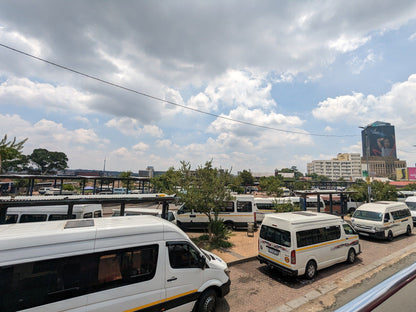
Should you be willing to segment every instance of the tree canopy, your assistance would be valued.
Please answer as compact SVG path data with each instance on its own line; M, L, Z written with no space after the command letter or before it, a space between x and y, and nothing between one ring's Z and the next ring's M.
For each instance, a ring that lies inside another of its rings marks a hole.
M27 161L26 157L22 153L23 146L27 139L27 138L17 143L16 136L12 141L8 141L7 135L6 133L0 141L0 172L7 172L13 170L19 171L24 168Z
M52 152L45 149L40 148L33 150L32 154L28 156L30 163L30 169L33 173L46 174L55 174L59 171L66 169L68 167L67 163L68 159L65 153L61 152Z

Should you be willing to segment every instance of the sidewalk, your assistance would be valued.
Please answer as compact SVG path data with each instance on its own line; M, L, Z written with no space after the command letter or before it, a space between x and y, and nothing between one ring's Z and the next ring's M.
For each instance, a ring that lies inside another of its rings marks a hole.
M233 245L233 247L226 249L218 249L212 250L212 252L226 262L229 266L246 261L250 261L256 257L258 252L258 242L259 230L255 231L253 236L248 236L246 230L234 230L231 235L229 240ZM197 237L204 233L191 232L187 232L187 235L192 238Z

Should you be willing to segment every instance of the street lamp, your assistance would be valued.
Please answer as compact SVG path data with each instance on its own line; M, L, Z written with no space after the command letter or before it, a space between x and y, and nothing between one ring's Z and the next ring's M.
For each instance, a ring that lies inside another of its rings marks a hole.
M369 149L368 134L367 130L368 126L364 127L360 127L362 126L358 127L364 130L362 131L365 131L365 135L366 147L365 151L366 157L367 175L368 194L368 201L370 204L371 200L371 186L369 166L369 162L368 158L369 154Z

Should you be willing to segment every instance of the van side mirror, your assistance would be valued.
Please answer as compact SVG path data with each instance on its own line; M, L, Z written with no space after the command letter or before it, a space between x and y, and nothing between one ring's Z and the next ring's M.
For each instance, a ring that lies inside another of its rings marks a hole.
M206 261L205 257L201 255L198 260L198 264L201 269L205 269L206 265Z

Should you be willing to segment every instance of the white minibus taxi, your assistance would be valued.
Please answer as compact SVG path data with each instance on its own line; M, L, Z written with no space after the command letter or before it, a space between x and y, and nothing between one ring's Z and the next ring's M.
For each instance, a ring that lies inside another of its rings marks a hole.
M37 206L15 207L11 207L7 209L5 224L16 223L22 223L46 221L54 221L67 219L68 205L52 205L50 206ZM73 206L73 209L71 219L94 218L98 218L103 216L102 204L78 204Z
M151 216L122 217L42 222L27 224L10 224L0 227L0 291L2 298L0 302L0 312L19 311L89 311L101 312L132 311L191 311L194 307L198 311L214 311L217 297L224 296L229 292L230 284L229 273L226 263L213 254L198 248L183 231L173 224L160 218Z
M277 269L286 274L294 276L303 275L308 279L313 279L319 270L344 261L351 263L355 262L356 257L361 251L359 241L359 237L351 226L339 217L323 213L316 213L305 211L283 213L267 214L262 223L259 236L259 245L258 260L262 263L266 263L269 267Z
M406 205L409 207L413 221L414 226L416 226L416 196L409 196L411 197L407 197L405 201Z
M253 195L236 195L233 200L227 202L227 206L219 212L218 218L222 220L227 228L231 230L237 228L247 228L249 223L254 223L256 226L256 208ZM177 217L177 225L184 229L202 229L207 227L209 223L208 215L188 209L184 204L178 209L176 217Z
M351 219L352 225L359 234L359 235L372 237L382 239L386 239L390 241L397 236L403 234L411 235L413 227L412 217L409 209L406 204L402 202L386 201L378 201L380 202L367 203L360 206L354 213Z

